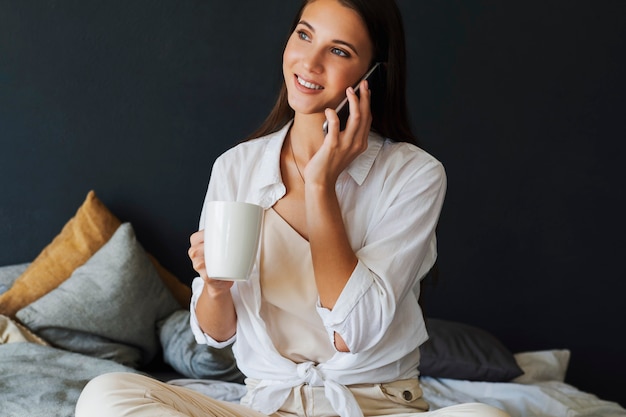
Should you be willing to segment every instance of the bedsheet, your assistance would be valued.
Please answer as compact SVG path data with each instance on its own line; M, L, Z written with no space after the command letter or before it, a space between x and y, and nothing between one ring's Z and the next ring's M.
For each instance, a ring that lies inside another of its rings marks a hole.
M518 383L497 383L475 382L438 378L424 377L421 381L425 399L430 403L433 410L462 402L482 402L505 410L513 417L554 417L558 416L569 417L626 417L626 411L616 403L602 400L594 395L581 391L571 385L557 381L544 381L524 384Z
M0 345L0 417L70 417L74 415L74 408L83 387L89 380L98 375L109 372L138 372L133 369L110 360L100 359L55 348L32 343L11 343Z
M568 384L556 381L547 381L528 384L477 382L439 378L423 377L421 383L425 399L430 405L432 410L464 402L482 402L505 410L513 417L626 417L626 411L616 403L602 400L591 394L583 392ZM245 393L245 385L214 380L177 379L168 382L175 385L188 387L211 397L236 403Z
M563 381L569 358L569 350L552 350L548 351L526 352L514 355L525 374L511 382L481 382L444 378L424 377L420 378L424 398L434 410L459 403L478 402L489 404L507 411L513 417L626 417L626 410L617 403L600 399L595 395L582 391ZM213 380L185 379L167 381L171 384L188 387L211 397L236 403L245 393L245 385Z
M534 352L516 356L526 375L508 383L480 382L442 378L422 377L421 381L424 397L433 409L464 402L483 402L504 409L513 417L626 417L626 410L616 403L603 400L592 394L584 392L560 380L567 362L563 360L565 352ZM139 372L109 360L95 358L33 343L11 343L0 346L0 417L25 417L74 416L74 406L82 388L90 379L102 373L119 371ZM170 379L169 384L185 386L217 399L234 402L238 402L245 392L245 386L239 383L208 379L186 379Z

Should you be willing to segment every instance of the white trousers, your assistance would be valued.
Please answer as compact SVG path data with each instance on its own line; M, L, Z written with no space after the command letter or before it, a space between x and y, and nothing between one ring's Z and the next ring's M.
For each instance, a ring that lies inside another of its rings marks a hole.
M130 373L108 373L95 378L86 385L77 403L75 417L177 417L181 416L196 417L269 417L243 405L217 400L190 389L165 383L142 375ZM510 417L505 411L483 404L475 403L461 404L433 411L424 411L428 407L421 397L418 381L412 381L408 391L419 394L418 399L408 395L402 385L409 381L398 381L398 383L362 385L350 388L366 417L382 416L395 417L408 417L412 416L429 417ZM323 387L304 386L295 387L282 409L270 417L336 417L337 415L324 396Z

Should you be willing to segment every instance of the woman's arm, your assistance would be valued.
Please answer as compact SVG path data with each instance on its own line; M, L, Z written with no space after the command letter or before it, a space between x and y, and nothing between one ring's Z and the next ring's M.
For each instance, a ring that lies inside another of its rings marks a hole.
M233 284L232 281L213 280L207 276L204 258L204 230L200 230L192 235L190 239L190 248L188 253L193 265L193 267L204 281L204 287L196 305L196 318L202 331L218 342L226 341L232 337L236 331L236 314L232 297L230 290Z
M348 98L351 112L345 131L340 133L338 117L334 111L327 110L326 115L329 122L327 135L322 146L307 165L305 172L305 205L308 234L316 283L321 305L331 311L359 261L350 244L343 220L335 189L336 182L341 172L357 157L367 149L372 117L370 109L370 92L366 80L360 85L361 95L360 100L351 87L346 92ZM336 350L349 353L349 348L339 333L334 332L334 342Z
M335 112L331 110L326 111L329 129L322 146L307 165L305 171L305 204L308 233L316 282L322 306L331 310L342 292L358 261L357 257L350 244L345 227L335 189L338 177L352 161L367 149L372 117L370 109L370 91L366 81L362 81L360 86L361 94L360 100L351 87L346 92L350 107L350 115L344 132L339 132L339 121ZM341 343L341 338L334 337Z
M403 158L395 158L396 163L389 165L381 175L385 175L383 195L368 197L376 201L376 211L368 221L366 239L360 249L353 248L345 225L336 191L336 182L340 173L359 155L366 150L371 121L369 106L370 93L365 83L361 88L361 98L357 98L353 91L348 90L347 95L350 102L350 116L345 132L339 132L337 114L327 109L326 116L329 121L329 132L320 148L305 167L305 201L308 236L311 248L315 278L322 307L319 311L327 328L334 333L335 347L340 351L358 352L373 346L382 338L396 316L398 304L409 294L417 279L421 278L424 269L432 266L436 253L434 234L445 192L445 173L440 163L409 147L402 147ZM372 201L362 202L372 208Z

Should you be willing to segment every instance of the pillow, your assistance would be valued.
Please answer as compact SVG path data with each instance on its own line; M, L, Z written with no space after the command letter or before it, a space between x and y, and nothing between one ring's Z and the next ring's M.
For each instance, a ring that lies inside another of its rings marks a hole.
M68 221L62 230L28 267L5 293L0 295L0 313L14 318L16 312L49 292L58 286L69 277L76 268L82 265L109 240L121 223L96 196L93 190L88 193L85 200L73 218ZM151 259L162 279L168 288L183 307L188 307L191 296L191 289L180 281L153 258Z
M158 324L158 331L163 351L164 361L181 374L188 378L201 379L216 379L224 381L243 383L244 377L238 368L230 346L219 349L197 343L191 330L190 323L190 312L186 310L178 310Z
M421 375L434 377L492 382L507 382L523 373L512 353L508 351L500 341L484 330L465 324L437 319L426 319L426 326L429 333L429 340L420 347L421 357L419 369Z
M9 265L0 267L0 295L4 293L10 289L15 281L27 268L29 264L25 263L23 264Z
M566 349L561 350L552 350L529 352L518 353L514 355L517 362L523 371L523 375L515 378L514 382L519 383L533 383L547 381L553 381L564 382L570 358L570 351Z
M91 190L73 218L68 221L59 234L43 250L16 281L9 290L0 296L0 313L13 318L18 310L38 299L56 287L68 278L77 267L83 264L99 249L108 241L120 224L119 220L108 210Z
M181 307L163 283L147 255L137 240L130 223L123 223L107 243L57 288L17 312L17 318L31 330L55 346L68 350L102 358L112 359L125 365L136 367L141 361L144 365L153 358L159 348L156 326L157 322Z

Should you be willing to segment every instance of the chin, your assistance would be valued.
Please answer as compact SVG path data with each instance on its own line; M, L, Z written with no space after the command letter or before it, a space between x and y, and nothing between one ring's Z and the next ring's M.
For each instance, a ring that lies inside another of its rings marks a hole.
M326 106L315 105L310 103L303 103L297 100L293 100L289 99L289 106L295 113L305 115L322 114L323 116Z

